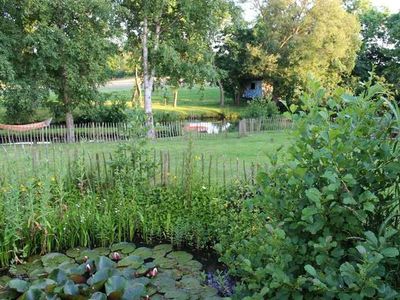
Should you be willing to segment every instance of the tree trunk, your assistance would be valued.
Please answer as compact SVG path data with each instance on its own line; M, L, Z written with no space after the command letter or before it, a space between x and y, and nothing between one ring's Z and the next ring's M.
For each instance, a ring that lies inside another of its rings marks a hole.
M173 103L173 107L177 107L178 95L178 88L173 88L173 97L174 101Z
M225 102L225 98L224 91L222 83L220 79L218 79L217 82L219 87L220 93L220 106L223 107L224 107Z
M135 86L133 96L131 102L132 100L132 107L139 107L143 106L143 101L142 97L141 84L140 78L138 74L138 67L136 64L135 69Z
M74 127L74 121L72 113L69 109L66 114L66 119L67 137L67 142L69 143L73 143L75 142Z
M235 103L236 105L240 105L240 101L242 97L243 93L243 89L244 88L240 87L236 90L235 91Z
M67 82L68 82L66 70L65 68L62 68L62 87L60 95L62 98L64 107L66 110L66 124L67 142L70 143L75 143L74 125L74 121L71 108L71 100L69 97L68 90L68 86Z
M151 102L152 94L152 84L153 86L152 74L149 73L148 56L148 41L147 43L148 35L148 24L146 16L144 19L143 28L142 46L143 54L143 66L144 100L144 107L146 115L146 126L148 130L147 135L150 138L155 138L154 122L153 118L152 107L152 100Z

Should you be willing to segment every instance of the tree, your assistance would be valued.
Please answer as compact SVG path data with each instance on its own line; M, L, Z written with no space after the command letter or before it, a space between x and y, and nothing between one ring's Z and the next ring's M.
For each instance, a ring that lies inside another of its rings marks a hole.
M218 0L214 1L200 0L196 1L184 0L124 0L121 5L126 8L125 16L128 39L134 41L133 44L141 45L142 55L142 66L144 89L144 105L146 116L146 124L148 128L148 137L155 137L152 107L152 92L155 76L166 75L161 71L170 61L165 61L164 58L172 58L169 54L180 55L179 59L183 61L187 61L188 53L182 53L181 49L185 49L194 41L201 42L199 49L202 49L203 43L210 41L209 34L219 21L219 15L224 0ZM195 57L198 53L190 53L191 59Z
M39 87L44 86L48 90L53 91L57 97L57 103L65 113L66 119L68 141L74 142L74 131L73 110L80 102L92 99L97 90L98 85L106 80L105 70L108 56L113 50L111 39L114 35L113 27L114 15L114 6L110 0L33 0L24 2L16 1L11 1L18 8L16 13L20 13L22 18L14 18L20 21L16 24L22 35L23 46L13 55L19 58L14 64L14 70L23 81L18 85L24 89L29 86L24 79L29 78L29 82ZM27 67L31 67L26 72L27 76L23 75ZM34 77L39 78L33 82Z
M35 71L38 66L35 59L37 50L26 36L26 32L30 28L24 28L24 3L19 1L0 1L0 13L2 17L0 21L0 95L3 99L2 103L6 110L6 121L10 123L25 123L33 120L35 110L36 110L42 100L48 95L48 91L44 86L41 75Z
M340 0L318 0L314 1L306 0L269 0L259 2L258 8L260 12L260 16L254 29L256 40L256 49L276 58L276 69L269 74L274 86L274 96L291 98L296 88L304 86L310 74L327 86L333 86L339 83L343 77L349 74L354 66L357 51L359 47L359 25L356 17L346 12Z
M400 33L399 29L400 23L400 13L395 14L391 14L386 10L379 10L371 6L367 9L363 10L358 14L361 24L362 45L358 55L356 65L352 74L364 82L370 76L370 72L374 69L375 74L396 87L399 87L400 67L399 68L400 54Z

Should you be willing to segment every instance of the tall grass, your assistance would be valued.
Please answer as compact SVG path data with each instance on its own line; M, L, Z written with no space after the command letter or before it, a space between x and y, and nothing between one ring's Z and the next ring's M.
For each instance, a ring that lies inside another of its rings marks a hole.
M25 170L27 176L21 181L21 174L10 170L8 177L2 177L0 185L0 267L34 254L65 250L77 246L87 247L104 246L121 241L131 241L137 239L150 243L155 240L167 240L176 245L189 244L198 248L203 248L213 244L229 224L230 217L238 213L237 209L229 205L231 198L240 198L234 181L224 184L206 184L207 180L199 168L193 167L196 159L190 147L183 161L185 172L182 178L169 177L169 182L154 180L155 171L159 168L158 161L154 160L153 153L137 144L122 144L107 160L99 155L88 155L75 151L73 157L66 158L68 167L59 169L49 164L44 168L27 165L27 169L37 170L35 174Z

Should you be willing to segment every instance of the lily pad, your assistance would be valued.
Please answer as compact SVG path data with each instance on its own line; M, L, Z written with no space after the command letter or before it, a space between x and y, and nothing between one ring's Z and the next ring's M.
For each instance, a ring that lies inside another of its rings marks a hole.
M111 276L107 281L105 285L105 289L107 296L115 297L117 294L121 294L122 295L124 289L125 289L127 281L126 280L126 279L121 276Z
M131 255L127 257L118 262L117 266L120 267L130 267L136 269L140 268L143 264L144 262L143 258L133 255Z
M41 257L41 259L47 273L48 272L49 273L60 265L60 264L68 262L71 263L75 262L71 258L63 254L59 253L50 253L45 255Z
M199 279L191 276L186 275L182 277L183 278L179 281L179 285L183 288L188 289L198 289L202 287L201 283Z
M166 269L170 269L174 268L177 264L176 260L169 258L162 257L154 260L154 263L161 268Z
M97 292L93 294L89 300L107 300L107 295L104 295L106 294L99 292Z
M123 253L124 254L131 254L136 248L135 244L131 243L123 242L119 243L118 243L111 246L111 251L114 252L118 251Z
M14 290L20 293L22 293L26 292L29 288L29 283L26 281L19 279L11 279L13 280L9 281L8 286L9 288Z
M141 257L145 260L151 258L152 258L153 253L152 249L145 247L139 247L141 248L137 248L132 254L133 255Z
M179 264L183 264L191 260L192 260L193 256L192 254L182 251L173 251L167 255L167 258L175 259L178 263Z
M73 248L69 249L66 251L66 255L71 258L75 258L74 259L82 256L82 253L86 251L87 251L91 250L87 248L83 248L77 247L79 248Z
M176 287L176 281L172 278L164 274L161 274L154 279L153 278L152 284L157 287L158 291L164 293L168 292L166 291L174 290Z
M164 256L169 253L172 252L173 248L171 244L162 244L155 246L153 250L153 253L158 256Z
M32 272L38 269L39 269L43 270L43 266L39 256L34 259L32 259L28 262L21 264L17 265L13 265L11 266L9 271L13 276L18 277L23 276L27 276Z
M110 259L104 256L99 256L95 261L95 265L97 270L101 270L105 268L115 268L116 264L115 262L114 262Z
M189 299L189 296L185 291L181 290L176 290L172 291L172 290L165 293L164 297L168 299L185 300Z
M137 283L131 286L127 287L124 292L122 296L122 300L139 300L144 296L146 295L146 290L144 286L144 285Z

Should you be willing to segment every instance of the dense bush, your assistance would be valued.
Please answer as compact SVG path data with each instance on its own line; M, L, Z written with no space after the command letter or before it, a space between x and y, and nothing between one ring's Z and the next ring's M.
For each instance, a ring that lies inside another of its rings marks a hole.
M289 157L284 164L276 164L276 159L272 157L273 167L266 173L260 174L259 179L263 190L261 195L245 202L246 209L232 227L230 234L223 236L217 248L223 255L223 261L230 266L232 273L242 279L237 295L238 299L361 299L369 298L380 299L398 299L400 287L399 231L400 168L398 138L398 110L396 119L395 109L385 98L385 91L378 85L371 86L359 96L348 95L338 91L329 97L324 89L315 84L312 93L304 93L302 111L295 118L297 126L297 140L289 151Z
M269 118L279 114L279 109L276 103L276 102L269 98L257 98L249 101L246 109L242 115L243 118Z
M126 112L127 108L127 101L124 96L118 93L98 93L96 101L88 103L84 103L77 109L75 119L75 123L82 123L97 122L112 123L127 122L127 116Z

